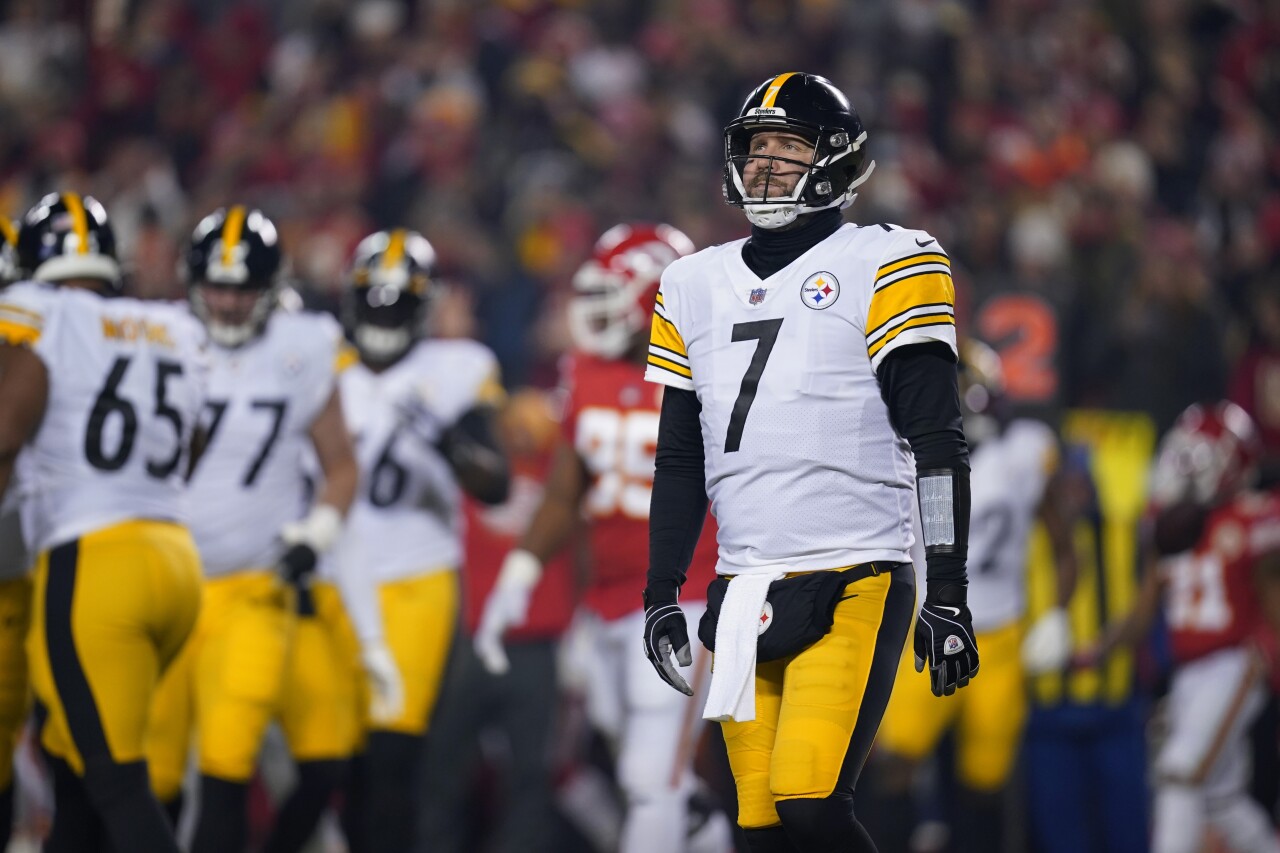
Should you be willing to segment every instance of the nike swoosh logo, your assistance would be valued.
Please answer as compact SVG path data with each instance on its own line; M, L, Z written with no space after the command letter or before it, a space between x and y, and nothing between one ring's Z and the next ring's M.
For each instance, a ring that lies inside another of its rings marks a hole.
M919 247L923 247L931 244L935 242L935 239L930 239L926 241L921 242L917 237L915 241Z
M944 611L950 611L953 615L958 617L960 614L959 608L939 605L935 605L936 609Z

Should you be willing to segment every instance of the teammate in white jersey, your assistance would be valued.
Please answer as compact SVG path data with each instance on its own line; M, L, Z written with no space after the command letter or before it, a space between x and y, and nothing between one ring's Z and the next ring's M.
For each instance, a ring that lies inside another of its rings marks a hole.
M20 735L27 709L28 671L24 644L30 621L31 584L28 575L32 557L21 531L19 471L15 473L0 501L0 851L7 847L12 827L14 799L13 753ZM17 275L16 226L4 217L0 217L0 288L13 283Z
M188 521L184 476L190 457L190 441L205 391L204 330L183 308L116 297L121 277L106 213L93 198L64 193L47 195L24 217L18 237L18 264L34 281L13 285L0 296L0 490L7 488L18 451L22 449L21 510L29 545L36 554L32 626L27 647L35 696L48 711L41 742L52 759L56 802L54 823L46 851L98 850L105 837L114 850L179 851L166 818L148 789L144 742L150 700L161 675L188 636L199 610L199 564Z
M1069 533L1074 523L1061 478L1057 477L1058 437L1044 422L1008 416L999 354L972 338L961 349L961 400L972 468L972 493L969 594L974 629L983 651L983 680L972 689L937 701L922 681L909 677L910 655L903 655L897 682L877 739L881 787L886 795L878 822L885 835L876 839L882 853L906 853L914 820L912 805L915 766L933 753L947 730L955 731L959 801L954 828L957 851L1002 851L1004 793L1015 761L1027 711L1025 676L1065 668L1071 649L1071 634L1064 605L1074 589L1075 561ZM1059 578L1056 607L1041 617L1024 639L1027 557L1032 527L1040 519L1052 545ZM917 566L918 583L925 583L921 566Z
M344 411L355 439L362 479L349 518L333 556L344 574L373 572L378 582L377 599L370 607L354 606L352 614L363 648L385 642L403 679L403 702L398 714L370 719L364 755L357 761L348 792L346 821L349 844L355 853L412 849L416 766L454 634L458 603L456 572L461 561L461 490L488 504L505 501L509 487L508 467L495 439L492 423L496 405L504 398L494 355L475 341L421 339L426 308L433 292L435 250L421 234L400 229L370 234L356 247L343 319L360 361L341 375Z
M665 270L655 310L647 379L665 385L651 511L645 644L659 674L680 690L690 690L670 658L689 663L688 632L677 598L708 497L719 525L717 580L700 635L717 653L705 716L721 721L738 792L739 818L754 852L875 850L853 811L853 789L887 703L914 606L912 503L919 491L929 579L914 642L918 669L928 664L932 689L941 696L966 685L979 666L966 598L969 468L957 392L954 296L949 259L930 234L891 226L842 224L841 212L870 171L863 125L844 94L820 76L788 72L761 83L726 129L725 194L730 203L743 208L753 226L751 236L680 258Z
M266 850L298 851L310 835L355 746L357 731L353 679L337 677L348 666L349 632L337 590L328 584L308 584L318 558L335 540L359 479L353 449L344 422L336 377L347 351L337 322L328 316L279 307L281 252L274 223L260 211L237 205L211 212L195 228L185 258L191 307L212 338L210 382L203 414L203 451L191 477L191 501L201 509L191 524L205 572L204 604L197 629L157 692L148 749L156 794L176 809L194 729L200 778L200 807L192 844L193 853L236 853L248 844L246 795L267 725L278 717L298 765L300 784L281 811ZM314 450L324 484L309 507L304 464Z

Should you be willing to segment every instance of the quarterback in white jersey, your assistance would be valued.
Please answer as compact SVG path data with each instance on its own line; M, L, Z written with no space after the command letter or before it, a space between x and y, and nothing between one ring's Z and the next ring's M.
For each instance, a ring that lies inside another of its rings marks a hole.
M914 823L914 771L917 764L932 754L948 729L955 732L957 773L963 805L956 815L955 837L965 850L1002 850L1004 791L1014 765L1027 712L1025 675L1065 668L1072 644L1064 604L1074 587L1074 557L1069 532L1073 524L1057 471L1058 441L1055 432L1041 421L1008 418L999 354L972 338L961 348L961 398L970 450L972 493L968 596L976 637L983 652L983 680L974 688L938 701L924 684L911 677L912 655L903 656L896 685L877 738L884 837L876 838L882 853L906 853ZM1027 563L1032 527L1040 518L1053 546L1059 577L1057 607L1041 618L1023 643ZM918 583L925 584L923 566L917 565Z
M398 712L370 720L365 750L348 787L348 841L353 851L410 850L413 845L416 760L440 686L457 619L458 597L456 571L461 561L461 490L488 504L505 501L510 477L492 430L494 407L504 398L494 355L475 341L420 339L425 311L434 287L435 250L421 234L398 229L369 235L356 247L343 319L360 360L342 375L340 384L347 420L355 440L362 479L349 518L332 556L343 576L372 571L378 582L377 601L353 606L352 614L362 646L385 643L403 680L403 701Z
M148 789L144 748L149 702L161 675L190 633L199 608L199 560L190 534L184 481L193 431L205 391L204 329L183 308L112 297L121 289L113 235L103 208L93 198L66 193L46 195L24 218L18 237L17 263L33 281L12 286L0 296L0 493L7 489L18 451L22 449L21 510L30 548L37 554L28 656L34 693L48 712L41 739L52 760L57 809L48 849L86 849L105 838L118 850L179 851L167 821Z
M920 669L928 663L931 688L939 695L964 687L977 670L978 656L965 597L969 491L968 462L956 387L954 297L949 258L930 234L891 226L843 224L840 215L870 171L863 125L845 95L823 77L787 72L763 81L725 131L725 196L752 221L751 236L681 258L666 268L656 302L647 379L665 385L651 510L645 644L657 672L677 689L690 690L670 659L688 664L688 632L677 598L708 496L719 527L719 560L699 636L717 655L704 716L721 721L739 795L739 819L754 851L875 849L853 812L852 791L885 708L914 605L912 505L919 490L929 579L913 645Z
M279 307L281 253L274 224L260 211L237 205L211 212L196 227L185 254L190 304L212 339L208 392L202 415L202 452L190 478L190 501L199 508L190 525L205 569L204 606L195 632L156 694L148 747L155 793L176 812L189 749L196 741L201 803L191 848L198 853L243 850L248 840L246 796L267 725L279 718L299 770L300 784L294 798L281 810L266 849L279 852L300 850L338 779L339 763L349 758L356 743L355 689L350 680L306 673L338 674L350 668L343 639L350 634L336 588L308 582L319 556L333 543L354 493L358 472L335 381L346 349L337 322L327 316ZM304 465L313 450L325 480L311 506ZM298 797L320 800L308 808L295 802Z

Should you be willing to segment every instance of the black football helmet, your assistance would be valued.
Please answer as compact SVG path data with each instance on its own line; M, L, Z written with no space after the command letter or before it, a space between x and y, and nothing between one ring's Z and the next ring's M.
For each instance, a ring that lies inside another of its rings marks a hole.
M837 207L842 209L853 203L855 188L869 177L875 164L866 160L866 130L847 97L827 79L813 74L788 72L766 80L748 96L739 114L725 129L724 195L728 204L742 208L753 225L773 229L792 223L798 215ZM755 134L767 131L788 132L807 139L815 148L809 163L768 155L770 169L778 161L806 169L791 194L756 198L748 196L742 172L751 157L750 144Z
M184 259L189 299L193 311L205 325L212 340L223 347L238 347L255 337L262 329L278 301L281 287L278 274L283 262L275 224L259 210L236 205L217 210L204 217L193 231ZM207 287L256 293L256 299L247 316L240 321L230 321L212 312L204 291Z
M15 281L19 277L16 252L17 236L17 227L7 217L0 215L0 287Z
M1001 356L988 345L974 338L959 341L958 386L964 432L971 448L1000 435L1010 419Z
M426 311L432 297L437 253L427 239L417 232L400 229L376 232L363 239L355 250L344 296L343 319L346 334L365 363L375 367L385 367L399 360L424 333Z
M102 281L110 292L118 293L123 285L120 266L117 259L114 235L103 206L92 197L67 192L48 194L27 212L20 223L16 245L16 262L19 274L39 281L57 282L73 279L89 279Z

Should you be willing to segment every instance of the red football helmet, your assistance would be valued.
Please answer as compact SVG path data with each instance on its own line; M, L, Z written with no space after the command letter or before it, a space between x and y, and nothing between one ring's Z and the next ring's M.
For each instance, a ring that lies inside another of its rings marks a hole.
M1210 404L1195 404L1186 409L1163 438L1152 470L1150 502L1157 508L1166 508L1182 502L1188 502L1204 507L1209 507L1228 499L1249 486L1255 475L1261 447L1257 430L1250 416L1236 404L1226 401Z
M576 273L573 280L574 296L570 302L568 317L575 345L583 351L606 358L620 358L627 352L635 335L646 329L649 323L662 272L673 261L694 251L693 243L684 233L667 224L627 223L612 227L598 239L591 257Z

